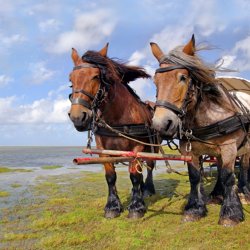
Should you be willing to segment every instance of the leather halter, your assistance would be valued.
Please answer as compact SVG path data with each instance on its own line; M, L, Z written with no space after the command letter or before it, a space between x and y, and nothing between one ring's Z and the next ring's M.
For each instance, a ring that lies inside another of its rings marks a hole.
M157 100L155 106L156 107L163 107L170 110L176 114L180 117L182 117L185 115L185 111L184 108L186 108L187 104L187 97L189 90L190 89L192 84L189 84L188 90L184 99L184 101L181 107L182 108L179 108L175 105L171 103L164 100ZM170 66L162 68L158 68L155 72L156 73L162 73L167 72L178 69L187 69L186 67L179 65L172 65L174 66Z
M80 93L86 95L92 102L95 98L95 96L83 90L76 90L72 89L72 93L69 96L69 100L70 100L72 105L81 105L87 108L87 109L91 109L92 107L92 105L85 100L79 97L77 98L72 98L73 94L76 93ZM73 70L74 71L83 68L100 68L97 65L88 63L83 63L79 65L74 67Z
M172 65L174 66L170 66L162 68L158 68L155 72L156 73L162 73L170 71L177 69L187 69L183 66L179 65Z

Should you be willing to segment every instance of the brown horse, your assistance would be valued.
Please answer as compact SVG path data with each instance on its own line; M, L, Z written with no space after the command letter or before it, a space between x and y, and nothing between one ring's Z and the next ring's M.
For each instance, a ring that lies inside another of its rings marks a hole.
M152 52L161 65L156 71L154 80L157 88L157 98L156 107L153 119L153 126L164 138L176 138L180 139L180 149L183 155L191 155L193 158L192 162L188 163L188 170L191 188L188 202L184 210L184 221L193 221L205 216L207 212L204 193L202 188L201 175L199 160L200 156L206 154L217 157L219 165L217 185L221 185L223 199L220 214L219 224L227 226L235 225L244 219L243 209L237 192L237 188L235 184L234 165L237 154L245 154L242 158L242 168L245 170L241 172L240 179L240 184L243 191L249 196L249 185L247 179L247 170L249 166L249 147L247 135L250 118L249 114L250 106L250 96L241 92L236 93L233 98L215 78L216 67L210 65L206 65L196 54L195 40L193 35L191 40L184 46L180 46L174 49L166 56L156 43L151 43Z
M153 113L149 106L140 100L128 83L138 78L149 78L149 76L142 68L134 66L129 66L111 59L107 57L108 43L103 49L98 52L92 51L87 51L81 58L75 49L72 50L72 58L74 65L73 71L69 74L73 90L70 99L72 103L69 116L75 127L79 131L86 131L90 126L95 136L96 145L98 149L127 150L136 152L143 151L151 151L151 147L143 145L137 142L121 137L106 127L105 123L109 124L112 128L124 133L136 139L149 143L155 138L150 129L153 115ZM142 217L146 211L143 195L151 195L155 193L152 176L152 171L154 167L154 161L148 161L147 164L150 168L144 185L141 170L141 166L136 160L129 165L130 178L133 186L132 191L131 202L128 207L129 213L128 218L135 218ZM119 216L123 209L116 188L116 173L114 165L110 163L105 163L104 165L109 192L106 206L105 207L105 218L113 218Z

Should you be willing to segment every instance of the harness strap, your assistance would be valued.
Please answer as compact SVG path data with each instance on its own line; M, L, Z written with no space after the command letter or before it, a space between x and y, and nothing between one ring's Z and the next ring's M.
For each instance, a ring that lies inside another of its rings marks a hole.
M126 125L116 126L111 126L111 128L124 134L131 136L138 137L143 136L148 137L148 130L149 128L144 124L130 124ZM97 124L97 129L94 133L103 136L118 137L120 136L116 133L118 132L114 132L109 129L105 127L101 126L101 124Z
M237 114L237 115L227 118L223 120L207 126L199 128L196 128L192 129L192 133L193 137L192 140L196 140L194 139L197 138L201 140L206 140L221 136L232 133L239 129L241 129L250 124L250 115L246 116L245 115Z
M156 69L155 73L162 73L170 71L177 69L187 69L183 66L179 65L173 65L175 66L170 66Z
M83 63L79 65L74 67L73 70L77 70L83 68L98 68L98 66L94 64L87 63Z
M71 99L71 104L74 105L81 105L89 109L91 109L91 106L88 102L81 98L71 98L70 101Z
M162 100L157 100L155 106L156 107L163 107L169 109L178 115L182 116L184 115L184 111L176 106L172 104L169 102Z

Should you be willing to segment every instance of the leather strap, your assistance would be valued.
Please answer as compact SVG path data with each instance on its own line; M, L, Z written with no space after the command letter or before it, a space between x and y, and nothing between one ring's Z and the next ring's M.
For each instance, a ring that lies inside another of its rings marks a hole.
M192 131L192 135L197 138L201 140L206 140L221 136L232 133L239 129L243 129L250 124L250 115L247 116L239 114L225 119L216 123L204 127L198 128L193 128Z
M148 130L149 128L144 124L126 124L128 125L112 126L113 129L117 130L122 133L127 135L137 137L144 136L148 136ZM119 136L117 133L113 132L107 128L98 126L97 131L94 133L102 136L119 137Z
M184 111L176 106L172 104L169 102L162 100L157 100L155 106L156 107L163 107L169 109L178 115L182 116L184 115Z
M89 109L91 109L91 106L88 102L81 98L71 98L73 99L69 99L71 100L71 104L74 105L81 105Z
M79 65L74 67L73 70L73 71L76 70L83 68L98 68L98 66L94 64L87 63L83 63Z
M162 68L158 68L155 72L156 73L162 73L171 71L177 69L187 69L183 66L179 65L173 65L175 66L171 66Z

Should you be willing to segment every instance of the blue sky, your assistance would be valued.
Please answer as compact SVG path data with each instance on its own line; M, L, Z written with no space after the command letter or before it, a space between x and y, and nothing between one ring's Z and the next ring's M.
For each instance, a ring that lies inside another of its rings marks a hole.
M87 50L99 50L108 42L110 43L108 55L131 63L143 66L152 76L158 65L151 53L149 42L157 42L166 53L175 46L186 43L194 32L197 43L206 42L218 49L202 52L203 60L213 63L220 58L224 59L225 66L240 71L232 75L250 79L250 0L190 0L126 0L122 1L108 0L81 0L50 0L45 1L33 0L0 0L0 137L0 145L84 145L86 141L86 133L80 133L75 130L67 115L70 104L68 100L69 88L68 76L72 68L71 56L71 47L76 48L81 55ZM139 80L131 84L143 100L149 99L154 100L155 90L152 80Z

